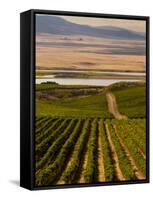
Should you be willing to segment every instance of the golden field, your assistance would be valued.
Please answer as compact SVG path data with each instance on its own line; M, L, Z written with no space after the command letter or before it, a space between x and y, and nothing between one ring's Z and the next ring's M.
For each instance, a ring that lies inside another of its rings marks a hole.
M109 70L134 71L145 71L146 68L145 63L146 58L145 53L142 52L145 48L145 42L140 40L141 41L129 40L108 39L93 37L75 35L77 36L69 36L45 34L40 34L36 36L36 66L38 67L52 69L62 68L67 69L86 69ZM137 53L137 50L141 52L141 54Z

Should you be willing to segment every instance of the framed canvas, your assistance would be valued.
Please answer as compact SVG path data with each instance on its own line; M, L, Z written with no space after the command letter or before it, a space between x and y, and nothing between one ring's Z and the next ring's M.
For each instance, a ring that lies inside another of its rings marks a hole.
M112 15L108 14L86 13L58 11L30 10L25 12L21 13L21 35L20 39L21 49L21 126L20 149L20 185L31 190L52 188L75 187L94 186L139 183L149 183L149 17L143 16Z

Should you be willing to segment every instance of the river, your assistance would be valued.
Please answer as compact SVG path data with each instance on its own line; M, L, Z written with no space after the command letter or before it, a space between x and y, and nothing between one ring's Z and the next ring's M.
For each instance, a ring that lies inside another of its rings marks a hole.
M59 72L64 73L82 73L80 72L84 73L89 72L104 74L120 75L124 75L137 76L144 76L147 74L144 72L132 72L116 71L102 71L98 70L100 71L97 70L93 71L95 70L91 71L93 70L88 71L82 70L35 70L38 72L54 72L52 73L56 72L54 73L58 72L61 73Z
M85 79L63 78L46 78L44 79L36 79L36 84L41 84L39 83L45 82L52 81L62 85L83 85L100 86L107 86L114 83L121 82L135 82L140 80L129 80L125 79L127 80L119 79Z
M44 76L40 76L36 77L36 84L40 84L43 82L55 82L62 85L83 85L100 86L107 86L114 83L121 82L132 82L141 81L138 79L115 79L117 78L113 79L114 78L110 79L105 78L97 79L92 78L94 79L87 78L89 79L81 78L68 78L68 75L67 78L56 78L55 75L42 75ZM145 76L145 73L133 72L119 72L101 71L91 71L89 72L100 73L105 73L115 75L121 75L138 76ZM88 71L70 70L37 70L37 72L60 72L58 73L63 72L68 74L71 73L83 73Z

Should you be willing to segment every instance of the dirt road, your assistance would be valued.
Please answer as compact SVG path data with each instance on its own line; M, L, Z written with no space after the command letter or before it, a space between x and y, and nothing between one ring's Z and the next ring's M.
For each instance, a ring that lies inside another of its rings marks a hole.
M106 95L107 102L108 104L108 108L109 112L113 114L116 119L126 119L128 118L124 115L123 115L119 112L115 96L110 92L107 92Z

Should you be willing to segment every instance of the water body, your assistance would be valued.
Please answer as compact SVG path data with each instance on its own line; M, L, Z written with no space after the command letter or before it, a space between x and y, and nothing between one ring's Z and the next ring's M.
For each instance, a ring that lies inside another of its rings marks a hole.
M42 79L38 78L40 79L36 79L36 84L39 84L43 82L47 82L52 81L62 85L83 85L100 86L107 86L114 83L121 82L136 82L140 80L131 80L125 79L127 80L119 79L85 79L63 78L44 78L46 79L40 78Z
M108 71L91 71L75 70L35 70L38 72L48 72L59 73L57 72L62 73L82 73L80 72L84 73L91 72L101 74L106 74L119 75L123 75L138 76L144 76L147 74L143 72L119 72L121 71L117 72L119 71L114 72Z

